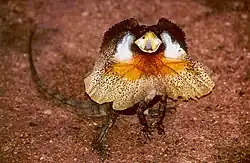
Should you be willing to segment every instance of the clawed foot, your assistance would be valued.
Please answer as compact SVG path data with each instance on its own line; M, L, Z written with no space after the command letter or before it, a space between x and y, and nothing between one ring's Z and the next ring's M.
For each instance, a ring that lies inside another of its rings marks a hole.
M150 136L152 136L152 131L148 126L144 126L141 131L141 132L147 140L150 140Z
M164 127L165 126L161 123L157 123L156 126L158 134L161 135L165 134Z
M171 107L167 108L169 113L172 114L173 114L177 111L176 108L177 107Z
M109 156L109 154L108 145L106 145L103 143L98 142L94 141L93 140L92 145L93 150L96 150L100 156L103 161L107 159Z

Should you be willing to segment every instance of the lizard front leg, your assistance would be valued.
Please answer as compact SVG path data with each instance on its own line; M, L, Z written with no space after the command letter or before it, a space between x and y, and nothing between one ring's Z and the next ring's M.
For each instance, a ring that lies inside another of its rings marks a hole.
M149 139L149 135L151 135L151 132L148 125L146 117L144 113L144 112L147 108L147 103L144 101L142 101L138 103L137 114L139 121L143 127L142 131L144 135L147 139Z
M155 122L158 133L159 134L161 135L165 133L164 128L163 121L166 113L167 105L167 98L166 100L165 96L162 96L159 102L158 116L156 118L156 122Z

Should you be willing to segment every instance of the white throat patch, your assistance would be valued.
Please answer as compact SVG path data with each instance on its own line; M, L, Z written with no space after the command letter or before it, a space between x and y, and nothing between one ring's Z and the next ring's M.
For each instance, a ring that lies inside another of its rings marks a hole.
M170 33L164 32L161 34L161 38L166 48L164 52L164 56L168 58L179 59L183 59L183 57L187 55L185 51L181 48L179 43L176 41L173 42L170 35L168 34Z
M119 61L127 61L132 59L133 58L133 54L131 50L131 46L133 43L135 39L135 38L131 33L127 33L122 39L119 43L118 41L117 50L115 54L115 59L117 59Z

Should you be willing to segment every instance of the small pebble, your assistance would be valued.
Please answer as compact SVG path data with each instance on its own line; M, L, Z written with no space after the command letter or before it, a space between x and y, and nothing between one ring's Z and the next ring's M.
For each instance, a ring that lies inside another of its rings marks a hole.
M242 14L241 17L243 19L247 19L248 17L248 15L246 14Z
M90 13L87 11L85 11L81 13L81 17L82 16L84 17L89 16Z
M49 109L47 110L46 111L45 109L44 114L49 115L53 114L51 113L53 112Z

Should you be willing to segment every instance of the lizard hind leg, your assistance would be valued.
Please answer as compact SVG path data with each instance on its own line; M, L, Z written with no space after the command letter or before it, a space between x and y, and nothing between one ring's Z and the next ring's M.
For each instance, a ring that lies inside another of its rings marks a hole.
M93 149L98 151L102 159L105 160L108 155L108 152L106 147L105 142L104 142L107 136L108 132L112 127L116 121L118 117L119 113L119 112L114 110L112 107L111 103L107 103L109 104L109 106L105 121L102 126L99 133L97 135L92 142Z

